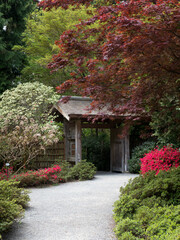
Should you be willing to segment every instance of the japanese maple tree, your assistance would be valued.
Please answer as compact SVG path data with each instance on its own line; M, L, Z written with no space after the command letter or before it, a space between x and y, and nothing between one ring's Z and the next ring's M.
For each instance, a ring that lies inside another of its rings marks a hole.
M91 96L94 100L92 107L101 107L105 104L109 103L109 109L120 114L128 114L127 119L136 119L159 112L164 108L166 102L174 102L171 105L171 112L176 123L179 122L180 82L180 4L178 0L131 0L118 2L109 6L102 6L98 8L96 15L86 21L82 21L77 25L77 29L67 31L62 34L56 43L59 48L59 53L53 56L53 61L47 66L55 71L66 66L76 66L76 70L71 73L72 78L56 88L61 92L65 91L71 87L76 94L84 96ZM89 0L74 1L64 0L46 1L40 2L40 5L49 10L53 7L62 7L67 8L69 4L80 4L78 3L89 4L93 2Z

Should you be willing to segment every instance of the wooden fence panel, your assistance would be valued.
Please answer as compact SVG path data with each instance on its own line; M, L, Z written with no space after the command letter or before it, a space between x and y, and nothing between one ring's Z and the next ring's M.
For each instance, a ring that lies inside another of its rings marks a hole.
M49 167L53 164L57 162L59 160L64 160L65 158L65 152L64 141L62 141L55 144L54 144L46 149L45 153L38 155L33 163L33 167L36 168L45 168Z

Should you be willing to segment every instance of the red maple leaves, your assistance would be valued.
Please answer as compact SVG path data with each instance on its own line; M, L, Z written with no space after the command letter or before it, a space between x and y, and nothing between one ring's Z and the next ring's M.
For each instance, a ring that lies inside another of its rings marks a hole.
M180 103L179 95L180 80L180 3L176 0L157 0L155 5L152 1L142 0L117 2L115 5L100 7L97 11L96 15L87 21L83 21L78 25L76 30L66 31L56 43L60 47L58 55L53 56L53 61L47 66L54 70L68 66L72 66L72 79L63 84L59 88L61 92L71 88L77 93L84 96L90 96L101 105L109 103L109 108L117 113L131 113L132 120L136 116L144 116L154 111L159 111L162 107L162 102L164 98L170 98L175 96ZM40 3L41 6L48 9L61 6L66 8L70 4L89 4L91 1L47 0Z

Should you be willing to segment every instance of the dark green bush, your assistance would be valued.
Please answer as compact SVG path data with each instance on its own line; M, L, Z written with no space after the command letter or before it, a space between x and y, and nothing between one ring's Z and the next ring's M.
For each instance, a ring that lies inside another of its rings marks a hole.
M66 181L71 180L70 173L71 165L68 161L64 160L61 160L57 163L60 165L61 169L60 175L63 182L68 182Z
M88 180L93 179L94 176L96 172L96 167L92 163L85 161L87 160L83 160L76 165L70 169L69 174L69 178L73 179L74 180Z
M1 233L6 230L11 226L14 221L22 217L24 212L23 207L24 209L27 205L28 201L30 200L26 190L23 189L18 187L19 182L2 180L1 182L0 180L0 233Z
M87 160L82 160L76 165L72 166L68 161L64 160L60 160L56 162L60 165L61 169L60 175L63 182L65 182L73 180L88 180L93 179L94 176L96 172L96 167L92 163L85 161Z
M162 171L157 175L153 172L148 173L144 177L140 176L130 181L125 187L121 187L120 191L121 195L119 200L115 202L114 209L114 218L117 224L115 230L118 239L123 240L128 239L132 240L137 239L167 240L172 239L172 236L177 236L174 239L180 239L180 234L179 236L177 230L180 226L180 180L180 167L176 168L173 168L168 171Z
M175 231L179 224L179 228L180 226L180 205L176 206L168 206L155 208L149 209L148 210L152 212L154 216L152 219L150 219L146 229L146 235L150 238L152 238L156 240L162 239L166 239L169 240L169 238L172 233L174 234L174 229Z
M19 218L23 216L23 209L21 205L16 204L14 200L0 200L0 233L1 233L6 230L11 226L15 219Z
M115 230L116 234L120 240L126 239L125 236L130 238L126 238L128 239L144 239L161 240L159 239L166 240L173 239L172 237L173 235L178 236L177 229L180 228L180 207L179 205L177 206L153 207L151 208L147 207L143 207L143 206L137 209L137 213L132 216L132 218L126 218L122 219L118 222L116 227ZM175 240L179 238L174 238L174 240Z
M116 232L117 236L121 236L124 232L130 233L135 237L141 236L143 232L143 230L141 226L141 222L128 218L124 218L126 219L122 219L117 225L116 228Z
M139 173L140 171L140 158L142 158L143 157L145 153L147 153L155 148L156 145L155 142L149 141L144 142L142 145L140 145L135 147L132 151L132 156L130 160L129 158L128 164L129 168L129 172L132 173Z
M179 92L177 96L174 92L174 96L170 98L166 96L160 104L163 106L160 111L156 111L152 114L151 118L151 122L150 125L154 132L154 134L153 135L157 137L158 141L158 146L162 147L168 145L168 144L172 144L174 148L179 148L180 146L180 125L179 123L180 117L179 100Z

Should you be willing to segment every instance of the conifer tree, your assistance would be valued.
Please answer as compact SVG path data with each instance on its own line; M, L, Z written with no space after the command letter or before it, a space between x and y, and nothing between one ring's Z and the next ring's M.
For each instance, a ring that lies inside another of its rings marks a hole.
M11 87L15 85L15 78L19 75L22 68L25 62L25 55L21 52L17 52L12 50L13 46L17 44L21 44L21 35L25 28L25 19L30 12L35 8L36 4L36 0L23 0L25 1L17 0L1 0L0 5L0 93Z

